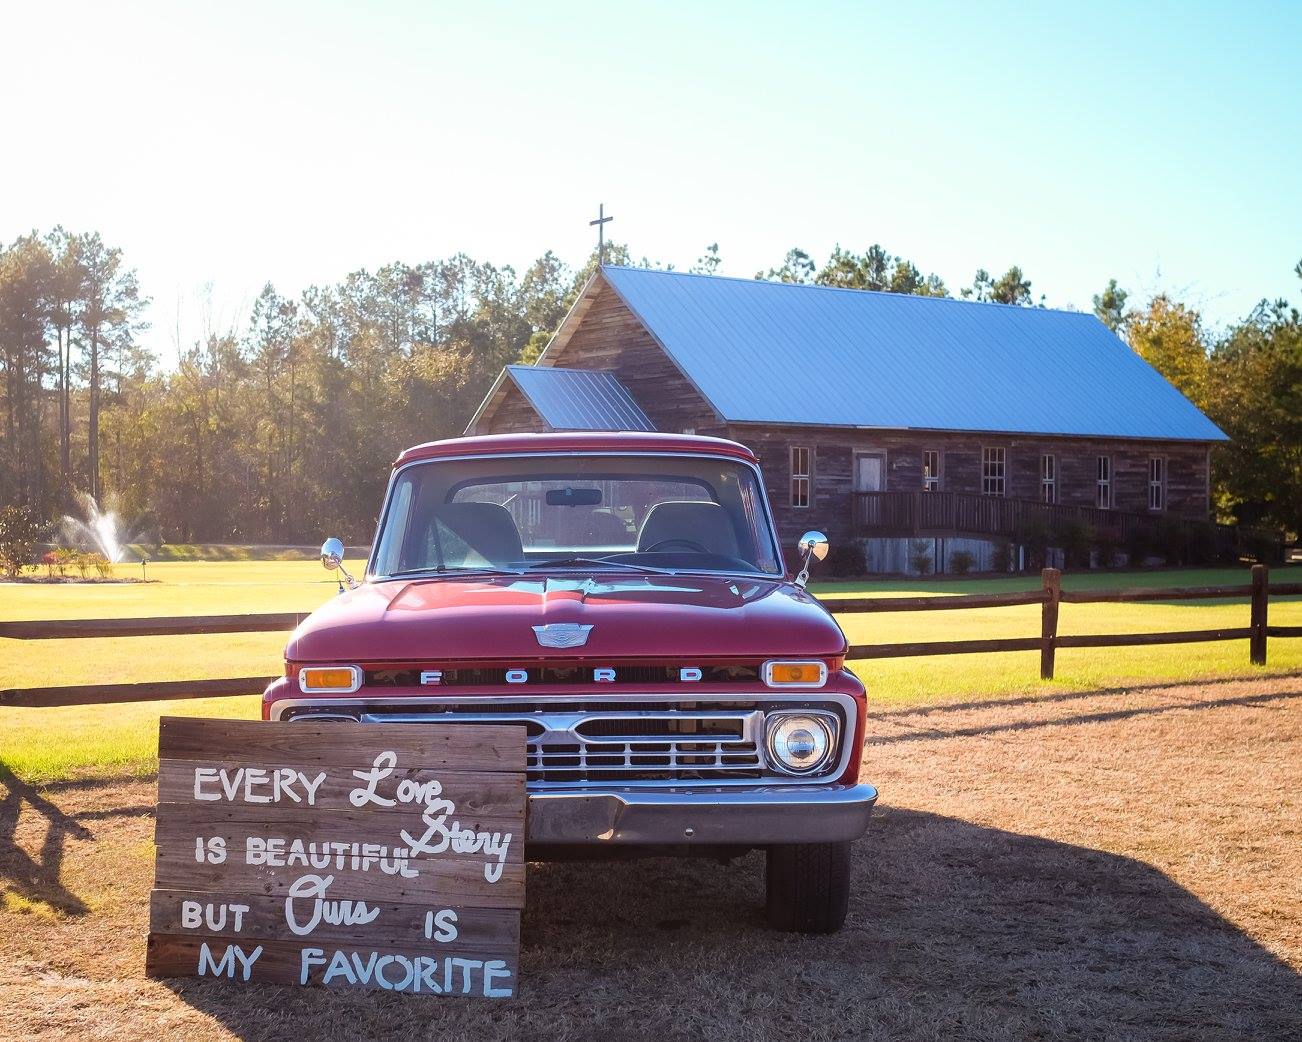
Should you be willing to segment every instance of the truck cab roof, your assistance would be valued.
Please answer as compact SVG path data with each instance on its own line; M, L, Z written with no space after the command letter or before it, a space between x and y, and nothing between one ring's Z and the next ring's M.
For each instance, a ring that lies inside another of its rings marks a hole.
M524 433L478 436L439 440L413 446L400 453L394 463L395 467L422 460L483 455L504 455L554 453L617 453L696 454L733 457L754 464L758 462L751 450L736 442L719 438L680 434L634 432L557 432L553 433Z

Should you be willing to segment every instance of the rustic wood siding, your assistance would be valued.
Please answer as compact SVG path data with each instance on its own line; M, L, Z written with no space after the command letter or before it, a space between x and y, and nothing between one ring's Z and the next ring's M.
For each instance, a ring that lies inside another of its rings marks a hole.
M789 545L809 528L820 528L835 540L854 536L851 496L856 452L877 452L885 456L884 487L886 491L921 491L924 449L941 453L941 490L980 494L983 447L999 447L1005 451L1005 495L1013 499L1040 499L1040 455L1056 456L1057 503L1094 506L1097 456L1108 455L1112 460L1113 508L1142 513L1148 510L1148 465L1154 454L1167 458L1167 514L1202 519L1208 517L1207 446L1199 444L1020 435L986 435L956 432L874 431L856 429L725 423L713 410L614 291L599 280L548 352L548 362L559 367L612 371L659 430L729 437L751 447L759 458L783 541ZM509 379L496 396L473 433L501 433L549 429ZM790 449L794 444L811 449L811 504L807 509L790 506Z
M942 453L941 490L980 494L982 448L1001 447L1005 450L1005 495L1011 498L1039 499L1039 456L1052 453L1057 459L1057 503L1094 506L1097 456L1109 455L1113 462L1113 508L1125 511L1146 512L1148 507L1148 463L1153 455L1167 458L1167 514L1204 520L1208 515L1206 472L1207 447L1201 444L1140 442L1122 440L940 433L871 431L748 424L732 424L726 435L750 447L760 460L773 509L784 544L794 540L811 527L823 530L832 538L844 539L854 535L850 495L853 489L855 453L876 452L885 455L885 491L919 491L922 487L922 455L925 449ZM808 509L790 507L790 447L804 445L813 450L811 504Z
M566 343L548 356L548 362L558 367L611 371L661 432L678 432L690 427L703 434L706 428L723 429L723 424L708 404L665 353L647 330L610 287L603 284L596 291L585 315Z
M592 295L579 323L564 342L552 348L547 362L561 368L612 371L660 432L680 432L689 428L700 434L723 435L726 425L659 346L647 330L608 285L600 285ZM540 431L548 429L509 380L472 433L501 433L511 431Z
M469 434L494 434L532 432L545 432L550 429L516 385L508 377L492 407Z

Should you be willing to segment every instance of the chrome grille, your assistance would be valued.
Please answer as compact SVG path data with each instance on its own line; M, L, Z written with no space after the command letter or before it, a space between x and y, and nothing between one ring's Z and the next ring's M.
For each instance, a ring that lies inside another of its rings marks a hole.
M543 716L548 729L527 745L526 766L528 780L558 782L620 781L630 778L681 781L703 781L724 777L759 777L763 766L759 736L762 731L763 714L757 710L740 713L701 711L665 713L591 713L568 719L550 713Z
M815 785L843 771L851 750L844 736L854 733L854 701L840 693L783 694L767 692L743 697L704 694L689 699L643 695L627 699L588 700L564 696L517 698L360 697L354 705L333 699L328 706L314 700L288 700L273 718L288 720L340 718L369 723L472 723L517 724L526 728L526 769L529 790L599 785L652 786L668 784L753 785L757 781ZM768 711L803 709L821 713L833 721L838 752L835 762L819 774L797 777L780 773L767 763L763 739Z

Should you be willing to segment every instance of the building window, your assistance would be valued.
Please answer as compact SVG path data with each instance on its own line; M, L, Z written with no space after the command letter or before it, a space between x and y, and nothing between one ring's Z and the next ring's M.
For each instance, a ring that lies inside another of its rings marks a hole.
M811 498L812 450L806 447L791 446L790 451L790 503L791 507L806 508L810 506Z
M1110 509L1112 505L1112 462L1110 456L1098 456L1097 460L1096 479L1096 507L1100 509Z
M1167 461L1165 457L1151 457L1149 465L1148 502L1150 511L1162 511L1166 509L1167 491Z
M681 431L685 435L695 435L697 430L693 427L686 427Z
M1042 502L1049 503L1055 503L1057 499L1056 480L1056 457L1051 454L1041 454L1040 459L1040 497Z
M988 496L1005 496L1005 475L1006 469L1005 448L984 447L982 451L982 494Z
M939 451L933 450L923 450L923 490L927 492L936 492L940 490L941 476L941 455Z

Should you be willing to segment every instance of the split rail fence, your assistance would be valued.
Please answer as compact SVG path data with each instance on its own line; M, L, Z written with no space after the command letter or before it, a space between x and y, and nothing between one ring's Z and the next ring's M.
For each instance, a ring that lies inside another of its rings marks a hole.
M1250 663L1265 664L1268 638L1302 637L1302 626L1271 626L1268 621L1269 597L1302 595L1302 583L1269 584L1267 567L1254 565L1249 584L1196 587L1158 587L1087 591L1063 590L1058 569L1044 569L1040 590L995 594L910 596L828 599L822 603L834 614L977 609L1036 604L1041 606L1040 635L1024 637L854 645L848 650L848 660L1039 650L1041 678L1053 679L1057 649L1138 646L1248 640ZM1246 600L1250 602L1249 625L1242 627L1156 632L1068 635L1058 633L1060 606L1067 603L1147 602L1181 600ZM0 638L35 640L290 631L307 615L278 613L195 617L0 622ZM242 695L260 692L274 677L273 676L35 688L0 689L0 707L48 707Z

